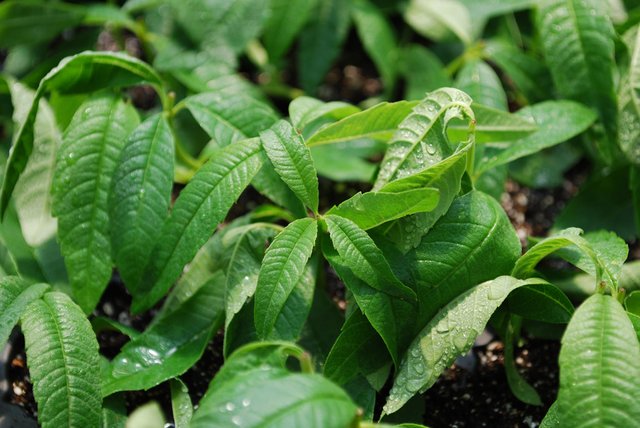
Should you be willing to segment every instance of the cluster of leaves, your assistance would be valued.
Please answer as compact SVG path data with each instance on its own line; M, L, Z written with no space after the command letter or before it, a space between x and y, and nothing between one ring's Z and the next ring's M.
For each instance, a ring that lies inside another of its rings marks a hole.
M25 336L29 368L42 427L117 427L159 417L155 408L140 408L127 419L122 393L170 383L175 426L370 426L375 416L385 421L413 397L433 385L441 373L470 348L489 322L505 342L505 369L512 392L525 403L542 405L539 395L517 372L512 351L523 329L532 333L555 326L562 336L559 394L543 426L633 426L639 415L640 309L636 263L625 263L629 247L610 228L629 240L637 235L632 201L640 208L640 105L635 78L639 70L637 13L628 14L622 1L572 0L410 0L287 0L129 1L121 6L32 1L0 3L0 47L7 50L0 87L2 125L6 135L0 207L4 220L0 228L0 344L4 344L17 323ZM508 175L532 187L554 187L579 159L589 159L595 173L560 215L549 238L532 239L526 253L499 202ZM384 93L359 105L311 98L341 51L352 26L384 82ZM115 269L132 297L131 313L159 308L144 332L94 313ZM198 361L214 334L223 327L225 363L195 410L181 376ZM336 202L321 195L320 177L337 182L361 181L372 188ZM112 360L100 355L96 334L112 329L130 338ZM229 218L229 211L249 186L269 201L242 215ZM559 257L585 273L568 278L536 269L546 256ZM343 311L329 298L332 271L346 287ZM97 43L127 46L148 62L124 53L89 51ZM135 95L143 88L156 94L151 106L142 106ZM259 84L253 84L237 71L247 61ZM294 66L302 91L285 80ZM399 16L405 35L400 41L394 23ZM286 101L287 114L278 111L272 100ZM390 102L403 88L405 101ZM289 63L294 45L298 64Z

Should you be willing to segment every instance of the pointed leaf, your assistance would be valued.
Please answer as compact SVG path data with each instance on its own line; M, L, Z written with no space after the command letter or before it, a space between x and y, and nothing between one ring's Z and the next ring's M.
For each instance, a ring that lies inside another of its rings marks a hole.
M199 249L213 233L218 223L222 221L230 208L247 186L262 164L260 149L260 140L250 139L233 144L218 151L211 158L196 174L177 199L170 216L165 223L161 233L162 239L152 251L151 262L147 267L143 276L145 280L144 287L138 295L134 295L132 310L138 312L150 307L161 298L180 275L184 267L195 255Z
M618 137L620 147L630 161L637 165L640 164L640 146L638 142L640 138L640 44L638 40L640 36L640 27L636 26L630 30L625 34L623 39L626 43L630 54L630 64L628 70L623 70L622 77L618 92L618 108L620 125L618 129Z
M173 136L168 123L159 113L142 122L128 137L115 169L109 199L109 211L111 234L111 241L115 263L126 285L135 289L141 280L144 269L148 263L151 251L160 234L164 222L167 216L173 184L174 168L174 147Z
M297 284L302 281L305 271L305 267L310 257L314 247L317 234L317 222L312 218L298 219L286 227L283 231L279 233L266 251L258 279L255 298L255 324L258 335L261 339L291 340L298 337L308 313L292 313L292 307L285 308L285 304ZM278 327L278 319L283 319L291 331L281 331Z
M271 14L265 25L263 33L264 44L269 56L269 61L276 64L288 50L298 34L307 21L316 5L317 0L271 0Z
M31 282L15 276L6 276L0 279L0 347L5 345L14 327L18 322L25 308L33 301L40 298L50 287L46 284L32 284Z
M121 53L107 52L84 52L64 59L41 80L26 118L16 134L4 175L0 197L0 215L4 215L10 198L18 179L24 170L33 150L34 129L40 98L48 91L56 91L62 93L84 93L96 91L105 88L113 88L134 85L146 82L152 85L158 93L162 101L163 106L168 106L168 99L162 88L162 82L159 76L151 67L139 60Z
M405 21L417 32L426 37L439 41L447 36L449 32L453 33L462 41L466 44L471 43L472 39L471 30L472 32L471 17L466 7L457 0L412 0L404 13Z
M431 387L443 371L451 365L457 356L463 355L470 349L478 335L482 332L494 311L498 308L511 291L521 286L546 282L539 279L519 280L507 276L503 276L483 283L465 292L444 307L424 328L409 347L397 372L394 382L383 411L388 414L396 412L414 395Z
M340 257L349 261L350 268L356 276L373 288L393 296L401 298L411 302L415 302L415 292L400 282L391 269L383 254L366 232L361 229L353 221L334 215L327 215L325 219L332 242Z
M475 102L500 110L507 111L507 99L506 94L498 76L492 68L485 62L478 59L466 63L458 73L455 86L469 95Z
M472 107L477 123L475 129L475 141L479 143L511 141L525 137L537 131L538 127L533 119L523 114L514 114L473 102ZM450 123L447 132L449 138L455 141L461 141L468 137L468 124L460 121L455 120Z
M614 42L615 32L606 11L605 2L597 0L543 0L538 4L537 24L547 64L551 72L556 88L562 96L581 102L596 109L607 134L603 145L599 147L602 155L606 159L611 160L614 152L617 133L617 108L613 75L614 63Z
M66 131L58 155L53 185L54 213L59 223L58 237L65 260L74 297L84 311L90 312L97 303L112 274L111 249L109 234L108 198L112 177L128 134L136 125L138 120L136 111L117 96L108 94L100 94L91 98L80 107Z
M431 92L439 88L452 86L452 81L439 57L422 45L416 44L410 44L401 51L400 63L399 67L406 81L406 86L404 94L405 99L410 100L419 100L423 99L426 93Z
M81 309L64 293L52 292L31 303L22 316L21 327L25 336L26 350L34 396L38 405L38 418L43 428L52 427L71 426L100 427L102 397L100 391L98 343L89 323Z
M552 284L542 284L534 286L527 286L520 288L512 293L507 302L507 306L510 312L524 318L535 320L548 323L558 323L563 324L568 323L574 312L574 306L568 298L559 288Z
M171 400L174 424L175 428L188 428L193 412L193 407L187 386L182 381L177 378L170 380Z
M275 169L283 180L306 206L316 213L318 209L318 182L317 175L309 149L305 145L304 141L294 128L287 121L281 120L269 129L259 133L265 151Z
M458 90L450 88L443 88L427 95L398 126L397 130L394 134L380 167L380 171L373 190L379 190L387 183L416 173L440 161L453 153L453 149L450 145L445 132L449 121L454 118L468 119L470 124L474 122L474 115L471 109L471 99L464 93Z
M623 308L615 299L610 296L597 293L586 300L578 309L570 322L562 339L562 345L559 358L560 370L560 386L558 396L558 416L562 427L587 427L591 426L608 427L633 426L640 417L640 403L634 398L640 396L640 384L636 381L640 376L640 367L634 363L640 359L640 347L634 329Z

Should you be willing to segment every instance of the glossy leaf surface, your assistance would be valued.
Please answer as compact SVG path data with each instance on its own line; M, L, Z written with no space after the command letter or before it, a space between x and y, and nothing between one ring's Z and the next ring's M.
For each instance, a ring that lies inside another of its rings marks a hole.
M25 308L33 301L40 298L47 290L49 286L45 284L32 284L28 281L18 277L12 276L6 276L0 279L0 345L5 345L14 327L18 322Z

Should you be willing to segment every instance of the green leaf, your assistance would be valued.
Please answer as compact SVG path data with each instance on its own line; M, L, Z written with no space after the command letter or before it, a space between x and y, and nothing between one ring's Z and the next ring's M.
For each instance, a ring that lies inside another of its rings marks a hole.
M524 118L537 125L537 131L529 135L511 142L505 149L498 152L493 156L483 160L478 166L477 173L481 173L523 157L530 155L568 140L585 131L593 122L596 118L595 114L589 109L577 103L569 101L547 101L520 110L516 115Z
M302 425L312 428L321 428L329 426L341 427L351 426L356 419L357 407L343 390L318 374L290 373L284 367L287 356L292 354L299 357L303 350L289 345L278 343L260 343L249 345L235 352L227 361L214 380L194 415L190 427L194 428L235 426L264 428Z
M471 99L461 91L450 88L443 88L427 95L398 126L390 143L380 167L380 171L374 187L375 191L379 190L386 184L394 180L414 174L438 162L452 154L453 150L444 132L449 121L454 117L468 119L471 124L475 118L471 109ZM470 133L471 142L474 136Z
M102 428L126 428L127 413L125 405L124 398L120 395L112 395L114 396L107 397L103 400L102 419Z
M317 213L319 196L317 175L309 149L305 145L304 141L294 128L287 121L281 120L269 129L260 133L260 137L264 149L275 169L282 179L303 203L313 211Z
M549 323L556 323L563 324L568 323L574 312L574 306L568 298L559 288L552 284L542 284L534 286L526 286L514 291L509 297L507 301L508 311L524 318Z
M427 212L435 209L439 201L439 190L432 188L422 188L397 193L385 192L369 192L363 193L359 192L355 195L337 206L332 207L327 213L344 217L352 221L361 228L365 230L378 226L389 221L398 219L405 216L421 212Z
M172 211L161 232L162 238L152 251L151 262L145 271L145 283L150 287L134 296L132 307L133 312L139 312L150 307L162 297L180 275L185 265L194 257L198 250L212 234L217 226L224 218L230 208L247 186L262 165L259 139L249 139L232 144L216 152L212 157L196 174L177 199Z
M0 197L0 215L4 215L15 186L27 163L33 151L34 129L40 99L47 91L55 91L65 94L84 93L96 91L105 88L114 88L145 83L149 83L156 89L165 108L169 105L168 99L162 88L163 84L159 76L151 67L139 60L121 53L107 52L85 52L65 58L41 80L26 118L16 134L5 171Z
M458 73L456 80L455 86L459 89L467 93L475 102L500 110L507 111L508 104L506 94L498 76L492 68L485 62L481 60L474 60L466 63Z
M529 8L535 5L535 0L483 0L479 1L475 0L460 0L465 6L469 10L469 14L474 18L472 23L475 36L481 35L483 29L489 18L514 12Z
M521 253L520 243L514 230L499 203L489 196L477 191L473 191L455 200L447 212L422 239L418 246L404 257L411 274L411 282L415 284L419 302L419 314L415 322L416 329L420 329L430 321L438 311L457 296L480 283L508 273Z
M368 183L372 182L377 169L376 164L368 161L368 157L359 148L368 145L369 142L365 140L359 140L355 145L354 142L348 142L322 146L311 147L311 153L314 163L319 175L323 176L332 180L346 182L352 181Z
M381 103L371 108L361 112L353 114L345 118L322 129L308 139L307 145L311 147L320 145L331 144L359 139L368 138L385 141L391 138L396 129L411 112L418 103L407 101L401 101L393 103Z
M640 404L634 398L640 395L640 386L636 381L640 376L640 368L634 362L640 360L640 347L633 327L620 304L613 297L597 293L585 301L575 313L564 334L559 358L560 370L560 386L558 396L558 415L562 427L586 427L590 426L607 427L633 426L640 417Z
M187 386L182 381L177 378L170 380L171 400L174 424L175 428L188 428L193 412L193 407Z
M326 215L325 219L332 242L340 257L349 261L349 266L355 275L371 287L390 295L404 299L410 302L415 302L416 296L412 290L400 282L391 269L383 254L366 232L360 228L353 221L335 215Z
M152 249L158 239L168 212L173 184L174 166L174 142L170 126L161 114L156 114L144 121L128 137L114 171L109 199L109 212L112 248L114 260L121 276L128 287L134 291L142 279L144 268L148 264Z
M474 102L472 106L477 124L475 128L475 142L480 143L503 142L511 141L522 138L532 134L538 130L535 120L523 114L513 114L480 104ZM449 125L447 134L449 138L455 141L461 141L467 138L468 132L468 124L463 121L454 120Z
M417 32L426 37L439 41L447 37L450 32L455 34L460 40L466 44L472 43L472 23L470 14L466 7L457 0L411 0L408 6L404 12L404 20Z
M365 50L376 66L384 82L386 93L391 93L395 84L397 58L398 54L396 37L392 28L384 15L379 8L373 5L367 0L354 0L351 13L359 37Z
M319 0L318 5L312 13L313 19L303 30L300 35L297 52L299 81L303 89L309 94L314 94L340 52L341 47L345 40L350 26L350 0Z
M628 296L625 299L624 304L626 311L627 311L640 317L640 291L636 290L628 294Z
M636 164L640 164L640 145L637 143L640 138L640 45L637 38L640 37L640 27L634 27L625 34L623 39L626 43L630 54L630 62L628 70L622 70L622 77L618 91L618 110L619 118L618 139L620 147L630 161Z
M74 5L62 3L50 3L15 1L5 1L0 6L0 48L11 48L17 46L38 44L48 42L64 30L75 26L82 21L84 14L84 8Z
M294 41L296 36L306 23L318 0L271 0L270 3L271 14L265 25L263 33L264 46L269 55L269 61L276 64L288 50Z
M176 307L163 309L154 319L151 325L141 334L123 346L120 352L109 364L102 374L102 395L106 396L121 391L148 389L185 372L201 357L212 335L222 323L224 307L224 289L213 282L203 286L189 298Z
M608 161L613 160L617 130L617 107L613 74L614 64L614 42L615 32L605 9L604 2L597 0L544 0L538 3L537 26L541 38L547 64L551 72L555 85L561 96L581 102L596 109L606 133L603 145L599 147L601 155Z
M4 346L8 339L12 330L19 320L26 307L33 301L40 298L50 287L46 284L32 284L31 282L15 276L6 276L0 279L0 345Z
M128 135L138 122L137 112L117 96L103 92L91 98L80 107L66 131L58 155L53 183L53 212L59 223L58 237L65 260L74 297L83 310L90 312L95 306L112 275L111 248L109 236L108 196L114 171Z
M52 109L45 100L40 100L39 110L34 122L34 151L27 163L25 170L16 184L15 204L25 240L31 247L38 247L52 237L57 232L57 221L51 216L52 206L51 188L55 165L56 153L62 140ZM17 129L25 120L29 109L32 104L35 93L27 87L17 82L8 82L14 108L13 117Z
M306 96L301 96L291 101L288 111L293 126L306 137L308 128L316 128L317 124L326 122L330 123L361 111L358 107L352 105L344 102L336 101L326 103L314 98Z
M278 119L277 113L267 104L244 92L235 91L231 88L220 91L203 93L186 98L183 102L199 124L220 147L224 147L230 144L246 138L258 137L259 132L273 125Z
M100 426L102 397L100 391L98 343L89 323L81 309L65 294L57 292L51 292L32 302L22 316L21 327L25 336L26 350L34 396L38 406L38 419L43 428L52 427L71 426L95 427Z
M512 290L524 285L544 283L541 279L518 280L508 276L502 276L493 280L485 282L463 293L443 308L437 314L424 328L410 346L398 370L391 390L384 408L384 413L388 414L396 412L415 394L432 386L444 370L450 366L458 355L464 355L472 346L476 338L483 330L490 317Z
M506 333L504 337L504 364L507 380L512 393L521 401L529 405L541 406L542 402L538 393L522 376L518 371L514 359L514 342L520 330L521 320L516 320L511 316L509 322L506 328ZM534 289L537 286L526 286ZM521 288L514 291L514 293L523 289Z
M293 340L298 337L306 319L310 307L287 304L297 284L302 281L305 274L305 267L310 257L314 247L317 235L317 223L315 219L303 218L289 224L283 231L279 233L266 251L259 274L255 297L255 324L258 335L261 339Z
M412 44L406 47L401 51L399 68L406 81L406 86L404 94L405 99L410 100L419 100L423 99L426 93L430 92L442 87L449 87L453 85L450 77L447 73L444 65L440 59L433 53L422 45Z

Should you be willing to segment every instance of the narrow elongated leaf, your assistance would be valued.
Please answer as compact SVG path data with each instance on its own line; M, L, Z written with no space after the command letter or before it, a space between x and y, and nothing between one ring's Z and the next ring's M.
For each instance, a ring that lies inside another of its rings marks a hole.
M355 223L364 230L370 229L392 220L416 213L430 211L437 207L439 200L439 190L431 188L422 188L397 193L385 192L374 192L358 193L341 204L330 209L326 214L332 214L347 218Z
M361 229L353 222L345 218L334 215L329 215L325 218L334 247L342 258L349 261L349 265L354 274L363 281L373 288L393 296L402 298L410 302L414 302L416 297L412 290L400 282L391 269L383 254L366 232Z
M379 174L373 189L378 191L386 184L394 180L408 176L435 164L453 153L453 149L450 145L445 133L448 122L453 118L468 119L472 124L474 116L471 106L471 99L464 93L458 90L450 88L443 88L427 95L398 126L397 130L394 134L381 165Z
M15 276L6 276L0 279L0 347L5 345L13 328L18 322L25 308L33 301L39 298L48 290L49 286L45 284L33 284L26 280Z
M38 405L38 420L44 428L81 426L96 427L100 425L102 397L100 393L100 378L96 369L99 365L98 343L89 323L81 309L64 293L52 292L31 303L21 318L21 327L25 337L27 355L34 396Z
M520 288L512 293L508 299L507 306L510 312L519 316L530 319L548 323L568 323L574 312L574 306L568 298L559 288L552 284L541 284L534 286L527 286Z
M351 12L357 32L365 50L373 61L381 76L385 85L386 93L390 93L394 86L395 82L397 59L398 55L396 38L392 28L385 17L378 8L373 5L367 0L352 0L353 5Z
M15 203L17 212L25 241L32 247L38 247L52 237L57 229L57 222L52 216L52 196L50 191L53 179L55 165L56 153L62 141L62 137L51 108L45 100L39 100L40 105L34 124L34 152L30 158L22 175L16 184L16 192ZM29 109L32 104L35 93L25 86L17 82L10 82L9 87L14 108L13 117L17 129L26 119Z
M465 92L476 102L493 108L506 111L508 106L506 94L498 76L492 68L485 62L479 59L466 63L459 72L456 79L456 87Z
M196 174L179 196L162 230L162 240L157 244L152 252L151 261L144 273L145 284L134 296L132 308L135 313L151 306L161 298L180 275L184 267L195 255L198 250L212 234L219 222L223 220L230 208L263 164L260 149L260 140L250 139L233 144L216 152L212 157Z
M558 396L558 417L563 427L609 427L632 426L640 419L640 403L635 399L640 393L640 386L636 381L640 375L640 368L634 362L640 360L640 346L633 327L621 305L613 297L597 293L585 301L575 313L564 334L559 358L560 370L560 386Z
M317 213L319 196L317 175L309 149L305 145L304 141L294 128L286 121L282 120L278 122L271 128L260 133L260 137L264 149L275 169L282 179L303 203L313 211Z
M192 296L177 307L164 310L158 314L151 325L141 334L123 346L120 352L102 373L102 395L106 396L115 392L150 388L164 381L182 374L194 364L202 355L213 333L222 324L224 308L224 289L213 282L203 286Z
M293 42L296 36L306 23L318 0L271 0L270 4L271 14L265 25L263 33L263 37L265 48L269 55L269 61L276 64L288 50Z
M170 380L171 400L174 424L175 428L187 428L192 417L193 413L193 407L187 386L182 381L177 378Z
M174 175L174 141L169 125L161 114L157 114L146 120L130 134L115 169L109 199L109 206L111 237L114 258L120 274L126 284L135 288L142 278L141 277L155 243L160 236L162 226L168 214Z
M414 395L420 391L424 391L433 385L443 370L450 366L458 355L463 355L470 349L476 338L483 330L490 317L512 290L522 286L545 282L539 279L519 280L512 277L502 276L493 280L485 282L465 292L444 307L424 328L410 346L397 372L394 382L383 411L388 414L396 412Z
M139 60L121 53L107 52L84 52L64 59L41 80L26 118L16 134L4 175L0 197L0 215L4 215L10 198L18 179L24 170L33 150L34 128L41 97L48 91L54 90L58 92L67 94L92 92L100 89L120 87L134 85L146 82L152 85L158 93L162 101L163 106L168 106L168 99L162 88L162 82L159 76L151 67Z
M430 92L442 87L449 87L453 85L450 77L447 73L444 65L438 57L424 46L417 44L412 44L401 51L399 68L406 81L406 88L404 94L405 99L410 100L419 100L423 99L426 93Z
M416 31L426 37L439 41L447 36L451 32L455 34L458 38L466 44L472 43L472 30L471 17L466 7L457 0L411 0L404 14L405 21Z
M517 338L520 330L522 320L517 317L510 317L504 337L504 364L507 380L512 393L521 401L530 405L541 406L542 404L540 397L536 390L524 379L517 369L514 358L514 342ZM539 286L527 286L533 288ZM524 288L519 288L516 292Z
M618 102L619 120L618 137L620 147L630 161L636 164L640 164L640 146L638 142L640 138L640 44L637 40L640 36L640 27L637 26L626 32L623 39L626 43L630 54L630 62L628 70L623 71L621 81L618 92Z
M111 248L109 234L108 196L114 171L129 132L136 126L138 119L136 111L113 94L99 94L86 101L78 110L66 131L58 155L53 185L54 213L59 222L59 239L74 296L79 305L87 312L92 311L112 275Z
M267 104L246 93L228 89L220 91L203 93L186 98L184 102L186 106L200 125L219 146L223 147L240 140L247 138L257 137L260 131L268 128L277 121L279 115Z
M347 103L338 101L328 102L323 102L317 99L306 96L301 96L291 101L288 109L290 118L293 125L299 131L307 138L307 128L316 128L316 122L324 123L326 120L329 124L334 121L343 119L350 115L362 111L357 107Z
M434 317L437 312L454 298L477 284L508 273L521 253L520 244L514 230L499 203L489 196L477 191L473 191L455 200L447 212L421 241L417 247L406 255L405 262L409 267L419 300L419 314L416 321L416 328L421 328Z
M513 114L474 102L472 106L475 116L476 121L475 134L475 140L477 143L498 142L504 142L511 141L522 138L534 133L539 128L534 119L524 114ZM447 132L450 139L460 141L464 140L468 134L468 124L460 121L454 120L449 125ZM527 110L523 109L523 113Z
M348 33L350 22L350 13L349 0L318 0L318 6L312 13L313 19L305 29L301 32L298 47L298 64L299 80L302 87L308 94L313 94L317 91L317 87L322 81L325 75L338 55Z
M473 25L474 35L480 36L487 20L491 17L510 13L529 8L535 5L535 0L483 0L479 1L473 0L459 0L469 11L471 17L473 17Z
M314 247L317 234L317 222L312 218L298 219L289 225L281 232L276 237L265 254L258 280L255 298L255 324L258 335L261 339L275 339L284 340L296 338L303 326L306 316L301 319L294 314L284 312L286 302L296 285L302 280L305 273L305 267L310 257ZM278 321L281 317L292 331L281 331L277 327Z
M596 117L593 111L577 103L569 101L548 101L529 107L525 107L516 114L536 124L538 131L512 142L503 150L499 151L494 155L482 161L478 166L477 173L481 173L523 157L530 155L568 140L583 132L592 124Z
M617 130L617 108L613 75L614 63L614 30L606 11L605 2L594 0L544 0L538 4L537 24L547 64L550 69L556 88L563 96L586 104L596 109L607 134L603 144L599 147L603 158L611 161L614 153Z
M307 140L307 146L313 146L336 143L364 138L369 138L384 141L388 140L393 134L398 126L411 112L418 103L407 101L400 101L393 103L382 103L375 106L362 112L351 115L341 120L322 129Z
M289 353L296 355L302 352L299 348L288 349L282 344L261 343L249 345L235 352L227 361L214 380L194 415L189 427L194 428L235 426L263 428L289 426L302 426L315 428L351 426L356 416L357 407L343 390L320 375L288 372L283 366Z

